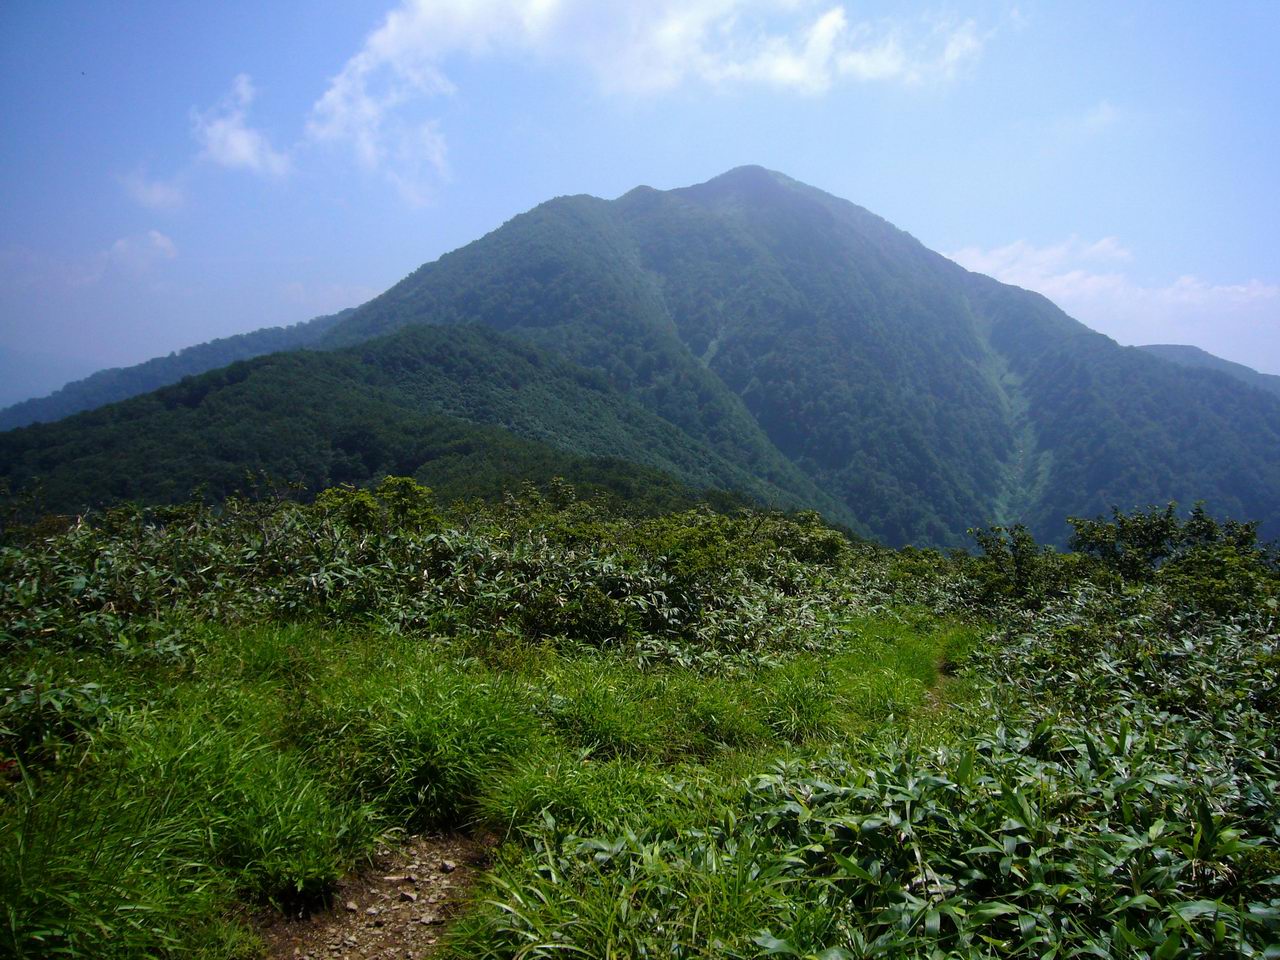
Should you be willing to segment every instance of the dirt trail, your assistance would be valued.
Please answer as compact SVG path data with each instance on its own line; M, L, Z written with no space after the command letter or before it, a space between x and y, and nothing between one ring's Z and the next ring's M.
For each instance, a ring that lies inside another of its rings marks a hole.
M258 931L267 947L265 956L274 960L412 960L433 955L447 923L456 912L466 892L484 866L487 856L484 847L463 837L409 837L400 847L380 846L371 865L339 883L331 909L303 917L272 917Z

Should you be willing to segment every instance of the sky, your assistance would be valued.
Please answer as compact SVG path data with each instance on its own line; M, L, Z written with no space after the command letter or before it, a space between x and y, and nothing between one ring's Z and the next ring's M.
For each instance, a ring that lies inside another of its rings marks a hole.
M43 394L101 368L131 364L219 336L296 322L364 302L420 265L481 236L535 204L564 193L615 197L642 183L663 189L698 183L741 164L761 164L865 206L965 266L1046 294L1078 319L1124 343L1187 342L1266 372L1280 373L1280 2L856 2L849 0L348 0L341 2L14 2L0 5L0 405Z

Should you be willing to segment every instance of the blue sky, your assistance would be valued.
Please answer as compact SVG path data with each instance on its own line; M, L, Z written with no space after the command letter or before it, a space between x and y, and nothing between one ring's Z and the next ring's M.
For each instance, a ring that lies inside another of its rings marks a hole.
M643 182L663 189L701 181L742 163L761 163L867 207L967 266L1046 293L1078 318L1126 343L1183 342L1280 374L1280 3L859 3L852 0L462 0L224 3L11 3L0 8L0 404L43 393L102 367L128 364L214 337L300 320L362 302L414 269L550 197L571 192L614 197Z

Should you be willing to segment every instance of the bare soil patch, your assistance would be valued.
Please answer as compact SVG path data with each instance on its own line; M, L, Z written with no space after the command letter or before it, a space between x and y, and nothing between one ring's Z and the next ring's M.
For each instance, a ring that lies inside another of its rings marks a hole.
M478 842L456 836L408 838L399 846L381 845L370 865L340 882L330 908L304 916L275 916L263 922L258 932L267 946L266 956L272 960L411 960L433 955L449 921L458 913L467 891L487 861L487 852Z

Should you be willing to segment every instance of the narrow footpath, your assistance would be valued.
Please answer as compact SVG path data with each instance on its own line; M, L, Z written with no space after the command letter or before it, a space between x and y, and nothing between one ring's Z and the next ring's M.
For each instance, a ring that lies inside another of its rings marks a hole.
M371 864L339 883L331 908L301 917L275 916L265 921L258 931L267 946L266 957L276 960L412 960L433 956L446 927L466 899L467 891L483 869L488 856L484 848L473 841L456 836L408 838L401 846L380 845Z

